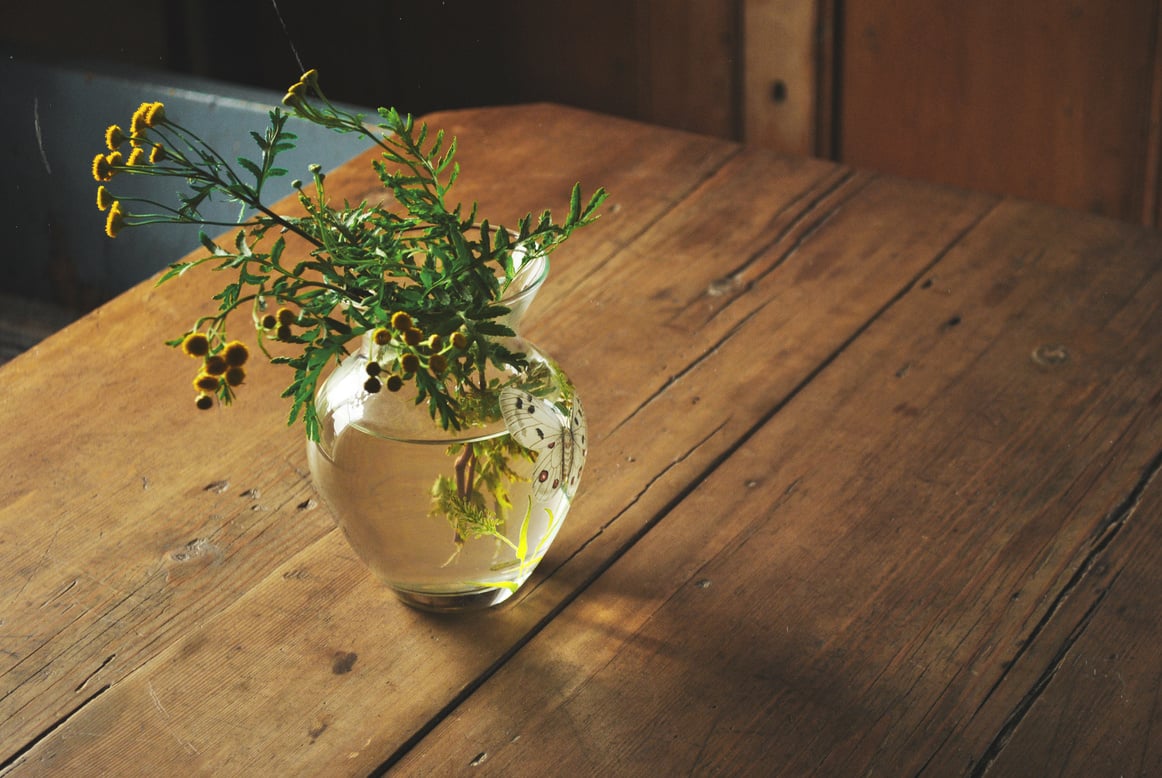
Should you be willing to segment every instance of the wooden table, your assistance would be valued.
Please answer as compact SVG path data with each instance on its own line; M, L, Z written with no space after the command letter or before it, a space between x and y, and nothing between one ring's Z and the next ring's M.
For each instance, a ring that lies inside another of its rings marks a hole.
M514 605L466 617L434 617L402 607L356 560L310 487L301 430L284 427L283 368L257 368L235 407L199 416L192 408L187 359L159 342L189 325L218 281L207 272L158 289L147 281L2 368L0 479L0 759L10 775L357 775L369 773L531 775L1162 775L1162 632L1158 617L1162 556L1162 236L1064 210L906 181L554 106L459 111L430 118L461 139L462 194L498 220L549 204L561 210L574 180L613 192L605 218L561 250L526 331L576 379L590 417L591 452L581 493L556 544ZM364 158L331 174L330 183L352 198L379 191Z

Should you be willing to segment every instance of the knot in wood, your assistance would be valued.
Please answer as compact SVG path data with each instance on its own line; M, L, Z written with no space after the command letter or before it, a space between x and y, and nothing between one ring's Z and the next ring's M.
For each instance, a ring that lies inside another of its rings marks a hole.
M1048 367L1054 367L1066 363L1069 357L1068 352L1065 346L1058 344L1042 344L1033 350L1031 358L1036 364Z

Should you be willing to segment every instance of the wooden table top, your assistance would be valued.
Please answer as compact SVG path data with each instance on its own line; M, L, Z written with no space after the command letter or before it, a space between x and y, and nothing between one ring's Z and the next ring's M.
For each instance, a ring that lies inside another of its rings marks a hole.
M356 559L311 489L301 429L285 427L285 367L254 368L236 405L202 415L193 410L186 358L160 344L189 325L219 280L204 272L157 289L147 281L0 369L0 664L0 762L8 774L366 775L371 774L614 775L1162 775L1162 629L1157 618L1162 579L1162 235L1054 208L896 179L565 108L544 105L449 112L429 119L460 139L461 193L498 221L550 204L561 213L574 180L611 190L605 217L561 249L524 332L565 367L584 396L592 439L586 478L557 542L513 604L470 616L436 617L403 607ZM354 198L380 192L365 157L330 174L329 188Z

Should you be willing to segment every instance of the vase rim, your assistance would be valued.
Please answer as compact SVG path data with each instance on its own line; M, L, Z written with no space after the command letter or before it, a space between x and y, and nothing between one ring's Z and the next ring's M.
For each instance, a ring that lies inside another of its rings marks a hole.
M542 253L527 260L522 260L520 267L514 274L500 298L499 302L511 308L535 294L546 279L549 271L549 259L547 255Z

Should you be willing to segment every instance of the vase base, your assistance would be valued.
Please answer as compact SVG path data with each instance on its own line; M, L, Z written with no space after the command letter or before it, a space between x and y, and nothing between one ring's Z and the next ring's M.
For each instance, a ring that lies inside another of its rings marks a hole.
M495 606L511 598L514 592L506 588L488 587L468 591L446 592L416 591L393 586L392 588L397 597L408 606L424 611L436 613L455 613L482 610Z

